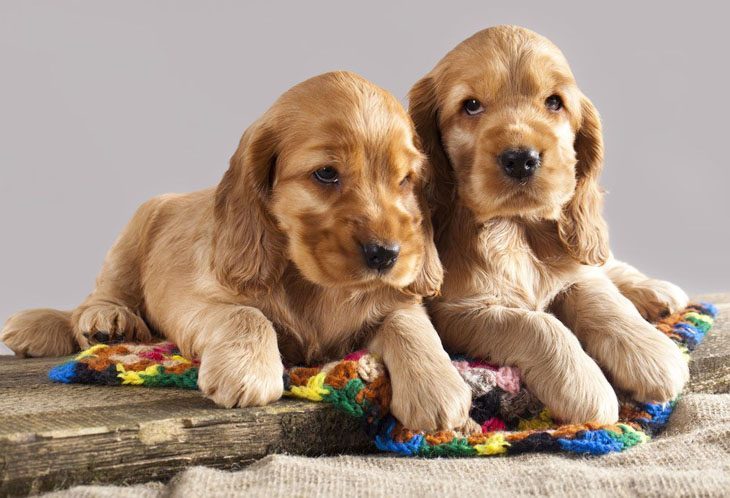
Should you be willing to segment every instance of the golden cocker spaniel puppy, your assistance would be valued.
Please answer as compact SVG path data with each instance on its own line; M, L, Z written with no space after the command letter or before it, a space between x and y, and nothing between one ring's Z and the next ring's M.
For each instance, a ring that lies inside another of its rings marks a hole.
M410 117L393 96L353 73L337 72L317 76L290 89L245 132L219 187L189 194L159 196L142 205L108 254L93 293L75 311L30 310L11 317L2 332L2 340L17 353L30 356L65 355L98 339L150 340L153 329L178 345L183 354L200 358L199 387L213 401L227 407L267 404L281 397L283 389L283 360L293 364L325 362L364 346L381 356L389 370L393 388L392 413L407 426L420 429L454 428L467 422L471 394L447 356L422 304L422 297L436 293L444 276L433 241L431 225L420 190L426 171Z
M527 384L558 419L571 422L595 421L609 423L618 420L618 401L608 379L640 400L665 401L678 395L689 373L677 347L646 320L687 305L687 295L672 284L647 278L632 267L611 259L606 225L601 215L602 192L597 181L604 161L601 126L596 108L580 91L564 56L550 41L526 29L503 25L479 32L453 49L410 91L410 112L434 171L429 189L434 207L434 229L446 276L441 295L431 303L432 317L447 349L520 367Z

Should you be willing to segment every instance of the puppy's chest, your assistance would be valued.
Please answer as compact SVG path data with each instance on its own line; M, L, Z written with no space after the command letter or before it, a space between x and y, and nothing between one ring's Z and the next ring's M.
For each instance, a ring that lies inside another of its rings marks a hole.
M272 308L270 317L279 335L279 347L283 356L288 362L310 364L329 361L366 346L375 328L382 322L387 303L378 301L377 296L372 293L362 293L316 288L296 288L288 287L276 301L280 304Z
M509 221L499 220L485 225L479 236L479 249L481 256L483 276L495 295L504 305L527 307L533 309L545 309L560 291L569 285L575 266L573 262L566 254L559 241L547 225L528 225Z

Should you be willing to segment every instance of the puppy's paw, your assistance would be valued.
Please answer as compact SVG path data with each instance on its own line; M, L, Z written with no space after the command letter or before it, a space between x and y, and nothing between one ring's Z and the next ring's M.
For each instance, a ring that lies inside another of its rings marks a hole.
M554 418L566 423L580 423L593 422L603 424L612 424L618 420L619 406L616 393L596 363L581 350L572 358L567 358L563 361L547 360L543 366L531 369L525 372L525 382L528 387L549 410Z
M76 340L81 348L85 348L97 343L110 343L126 341L133 342L150 342L153 337L143 319L128 307L111 304L94 304L78 309L77 313L75 333Z
M0 332L0 341L19 356L34 357L49 357L70 355L78 349L73 334L70 313L49 309L38 309L20 312L10 317Z
M469 420L469 411L471 407L471 391L450 361L446 359L428 368L428 373L422 372L422 375L411 375L406 372L390 372L393 391L391 406L391 413L408 429L425 431L454 429L466 426Z
M620 389L629 392L634 399L643 402L665 402L676 398L681 392L689 377L689 371L688 366L681 352L671 340L648 324L637 324L637 330L641 325L641 330L637 331L615 349L617 353L615 359L609 367L615 385Z
M626 296L634 305L640 313L647 321L655 322L667 315L680 311L686 307L689 301L687 294L679 287L667 281L652 279L648 279L633 286L626 292Z
M218 405L229 408L266 405L281 398L284 389L283 378L283 366L278 356L267 361L257 360L255 355L248 351L237 348L214 347L207 350L202 354L198 378L198 386L203 393Z

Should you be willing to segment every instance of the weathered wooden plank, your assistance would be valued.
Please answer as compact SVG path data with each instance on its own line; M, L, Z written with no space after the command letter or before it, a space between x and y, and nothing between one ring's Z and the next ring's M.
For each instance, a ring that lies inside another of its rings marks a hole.
M195 391L54 384L47 379L47 370L60 359L23 360L0 356L0 495L16 495L62 488L79 483L132 483L166 479L189 465L204 465L227 469L237 469L267 454L278 452L311 455L372 451L372 447L357 421L322 404L285 400L266 407L228 410L219 408ZM717 303L721 313L713 333L694 354L691 365L692 379L689 388L696 392L730 392L730 319L730 294L715 294L701 298Z

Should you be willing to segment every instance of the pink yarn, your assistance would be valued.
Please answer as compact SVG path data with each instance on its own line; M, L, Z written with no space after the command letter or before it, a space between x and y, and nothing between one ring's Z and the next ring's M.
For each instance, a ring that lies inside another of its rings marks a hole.
M165 358L163 354L159 351L154 350L152 351L145 351L140 353L140 357L154 361L160 362L164 361Z
M158 345L154 347L153 351L158 351L164 354L171 354L174 350L175 352L176 347L174 344L170 342L166 342Z
M469 367L476 368L484 368L496 371L497 369L498 371L498 366L495 365L482 360L470 360L472 361L468 361L468 363Z
M470 366L469 362L465 361L452 361L452 363L457 370L461 372L468 371Z
M496 382L499 387L505 391L514 394L518 393L520 390L520 375L519 370L515 367L511 367L500 367L496 373Z

